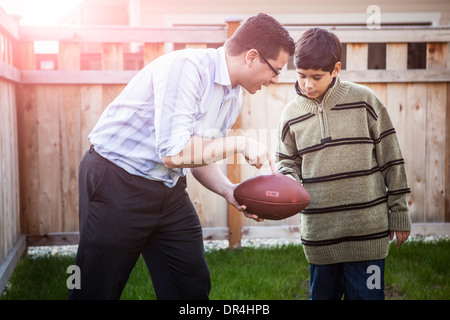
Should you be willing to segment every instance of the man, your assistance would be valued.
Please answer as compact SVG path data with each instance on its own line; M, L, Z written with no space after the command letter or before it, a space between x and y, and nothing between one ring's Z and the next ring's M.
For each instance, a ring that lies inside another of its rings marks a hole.
M239 115L242 102L242 87L253 94L264 86L278 82L278 74L294 51L295 43L281 23L265 14L259 14L248 19L220 49L185 49L164 55L143 68L130 82L120 95L110 104L89 136L92 146L81 161L79 175L80 241L76 260L81 272L81 289L69 290L68 299L118 299L138 258L142 254L149 270L158 299L209 299L210 275L204 254L202 230L198 216L186 190L186 171L189 167L194 177L207 188L220 195L250 218L259 219L245 212L245 206L240 206L233 197L234 185L223 175L215 162L240 152L250 164L259 168L266 162L273 166L266 147L252 139L241 136L225 136Z

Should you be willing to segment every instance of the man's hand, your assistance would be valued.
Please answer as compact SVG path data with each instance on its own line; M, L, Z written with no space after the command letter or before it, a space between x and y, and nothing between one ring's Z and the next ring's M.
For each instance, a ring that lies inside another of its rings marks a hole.
M251 138L244 136L230 136L212 139L196 136L192 136L184 148L179 154L171 156L167 156L161 159L164 164L168 169L181 168L193 168L205 166L212 164L238 153L241 153L249 164L259 169L268 161L272 171L275 172L275 168L274 161L268 151L266 146Z
M238 184L231 183L227 177L223 173L220 169L218 165L214 163L210 165L195 168L191 169L191 172L196 179L205 187L210 190L220 195L225 198L228 203L232 205L238 210L242 212L248 218L253 219L259 222L264 221L261 219L257 216L249 213L245 211L247 209L243 204L242 206L238 203L234 197L234 191Z
M267 160L271 168L272 173L274 173L276 169L275 168L274 162L265 145L264 145L253 139L244 136L245 142L244 149L241 153L249 164L256 167L257 169L261 169L261 168Z
M394 234L395 232L396 242L396 246L397 248L405 242L406 242L410 234L410 231L390 231L390 240L392 241L394 238Z
M238 210L242 212L246 217L254 220L258 222L261 222L265 220L263 219L258 217L257 215L251 214L245 211L246 210L246 206L244 205L240 205L235 199L233 194L234 190L237 186L238 185L234 185L223 195L227 202L232 205Z

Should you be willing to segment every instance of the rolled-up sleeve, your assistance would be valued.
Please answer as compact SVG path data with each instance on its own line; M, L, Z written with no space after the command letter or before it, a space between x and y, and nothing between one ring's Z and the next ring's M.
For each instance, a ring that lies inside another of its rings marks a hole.
M182 151L193 134L199 105L202 98L202 82L200 72L194 63L187 58L182 57L173 61L170 68L160 72L155 72L153 80L155 96L155 124L156 150L160 159L169 156L173 156L178 154Z

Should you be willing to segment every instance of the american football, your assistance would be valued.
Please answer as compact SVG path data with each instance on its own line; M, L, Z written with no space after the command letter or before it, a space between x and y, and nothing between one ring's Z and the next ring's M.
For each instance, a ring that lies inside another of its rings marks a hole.
M247 207L246 212L254 214L261 218L269 220L281 220L292 216L300 212L309 205L311 198L307 190L298 182L291 178L281 174L275 173L275 174L255 176L244 181L238 185L234 191L234 196L238 203Z

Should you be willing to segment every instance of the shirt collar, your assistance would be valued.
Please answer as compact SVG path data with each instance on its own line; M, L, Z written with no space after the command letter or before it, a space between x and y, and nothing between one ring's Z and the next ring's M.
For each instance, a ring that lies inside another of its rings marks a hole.
M223 46L217 49L215 77L214 79L215 83L225 86L231 86L231 82L230 77L228 71L224 48Z

